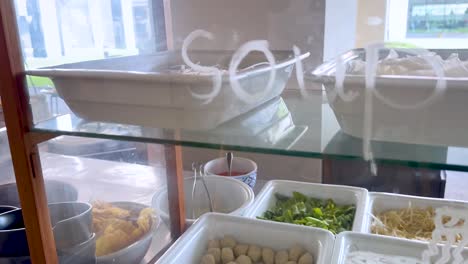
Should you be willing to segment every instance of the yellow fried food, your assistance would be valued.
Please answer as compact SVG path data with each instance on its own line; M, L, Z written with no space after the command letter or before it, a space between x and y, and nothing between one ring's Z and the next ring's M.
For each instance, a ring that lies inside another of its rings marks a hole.
M99 201L93 204L93 226L95 233L99 233L103 232L106 227L111 224L116 219L124 219L130 217L130 211L120 208L111 205L111 204Z
M104 234L99 237L96 242L96 256L100 256L107 255L118 250L123 248L127 246L127 243L130 243L130 237L123 231L118 229L114 229L111 225L107 228L112 231Z
M139 228L145 231L145 232L149 230L151 226L152 222L153 211L152 208L146 208L142 210L141 211L137 220L137 224Z
M129 217L131 213L127 210L117 207L113 206L109 203L103 202L96 202L93 206L93 213L103 216L108 216L110 215L117 218L122 218Z
M104 202L96 202L93 208L93 227L98 237L96 243L96 256L101 256L110 254L128 246L137 241L143 236L150 231L153 221L154 211L150 208L146 208L139 211L123 209Z

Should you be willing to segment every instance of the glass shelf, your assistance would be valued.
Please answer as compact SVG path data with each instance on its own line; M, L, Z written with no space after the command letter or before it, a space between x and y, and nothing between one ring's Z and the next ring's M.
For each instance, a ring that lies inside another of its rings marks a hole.
M363 159L362 144L362 139L348 135L342 131L330 104L327 103L327 97L319 90L313 91L309 97L305 98L296 90L291 89L284 92L281 97L276 98L252 111L227 122L214 129L206 131L193 131L181 129L167 129L84 120L73 114L60 115L52 119L37 123L33 130L37 132L45 132L61 135L70 135L164 144L164 143L203 148L222 149L304 157L317 158ZM468 148L455 146L441 146L371 141L371 147L376 162L383 162L404 165L412 167L424 167L434 169L468 171L468 161L465 157L468 153Z

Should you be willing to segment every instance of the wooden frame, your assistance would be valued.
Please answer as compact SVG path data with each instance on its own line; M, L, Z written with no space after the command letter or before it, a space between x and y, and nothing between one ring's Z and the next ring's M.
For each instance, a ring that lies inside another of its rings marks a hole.
M24 88L24 73L15 16L13 1L0 1L0 20L2 24L0 31L0 58L2 62L0 66L0 73L2 104L7 131L20 199L23 210L23 216L27 234L30 254L33 263L58 263L53 233L52 232L48 209L44 183L40 166L37 145L31 144L36 138L29 133L32 125L32 115L29 108L27 93Z
M177 146L169 145L165 146L166 168L166 172L168 191L169 206L169 210L171 221L171 233L174 238L178 238L185 230L185 218L184 189L184 185L182 153L182 146Z
M0 7L0 57L1 61L0 68L0 89L1 99L14 168L27 236L29 249L32 263L42 263L53 264L58 263L55 243L50 220L44 183L37 145L38 144L53 138L59 134L43 133L31 131L33 126L32 114L29 105L29 98L26 86L22 56L18 34L13 0L0 0ZM172 235L176 238L180 236L185 228L185 216L182 160L181 146L165 146L166 160L166 168Z

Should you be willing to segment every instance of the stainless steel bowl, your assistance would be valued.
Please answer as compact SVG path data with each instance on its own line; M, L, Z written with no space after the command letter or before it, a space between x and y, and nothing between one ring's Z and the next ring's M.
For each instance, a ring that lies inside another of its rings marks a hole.
M86 241L93 235L92 222L92 207L89 203L77 202L65 202L59 203L49 204L49 211L53 228L54 238L58 249L73 247Z
M58 251L79 245L87 241L93 236L92 227L92 207L89 203L73 202L59 203L49 204L50 217L56 245ZM19 257L28 256L29 252L24 225L22 211L21 209L17 209L1 214L0 215L0 256L5 257Z
M45 186L47 197L48 203L69 202L76 201L78 197L78 192L76 188L69 184L60 181L50 180L45 180ZM8 184L0 185L0 205L8 205L17 207L21 207L16 183L10 183Z

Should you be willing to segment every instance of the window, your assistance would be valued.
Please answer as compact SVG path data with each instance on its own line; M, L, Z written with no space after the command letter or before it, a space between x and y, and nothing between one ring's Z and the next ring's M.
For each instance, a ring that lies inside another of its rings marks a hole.
M103 59L110 57L124 56L150 53L155 51L159 42L166 42L165 32L154 30L155 25L165 25L164 13L153 16L153 12L158 4L162 5L162 0L14 0L19 34L26 69L44 67L76 62ZM36 76L27 76L30 99L30 103L33 110L33 120L38 121L47 119L52 116L69 112L68 108L59 98L50 79ZM0 127L3 121L0 117Z
M49 0L45 1L35 0L15 0L15 4L20 36L25 62L29 68L41 67L73 62L100 59L108 57L132 55L154 51L156 47L155 39L165 38L165 36L154 36L153 24L152 7L157 0ZM157 18L164 20L164 16Z
M468 1L464 0L389 0L388 9L388 23L387 41L391 41L404 42L419 47L426 48L449 49L466 48L468 41Z

